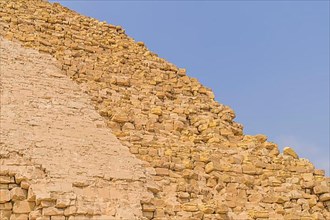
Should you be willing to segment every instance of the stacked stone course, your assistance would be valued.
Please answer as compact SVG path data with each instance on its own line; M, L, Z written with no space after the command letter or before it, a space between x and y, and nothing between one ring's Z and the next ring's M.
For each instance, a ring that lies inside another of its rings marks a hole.
M283 153L279 152L277 145L268 141L264 135L249 136L243 134L243 126L233 121L235 114L230 108L215 101L213 92L201 85L197 80L186 75L185 69L179 68L150 52L142 42L136 42L127 36L122 27L110 25L78 14L55 3L51 4L40 0L16 0L10 1L0 0L0 35L11 41L18 41L25 47L33 48L56 58L62 71L73 80L90 96L95 108L106 121L107 125L121 142L125 146L138 158L146 162L145 167L153 176L147 188L154 196L141 200L143 216L148 219L330 219L330 209L329 178L325 177L323 171L315 169L308 160L299 158L292 148L286 148ZM65 219L66 215L58 215Z

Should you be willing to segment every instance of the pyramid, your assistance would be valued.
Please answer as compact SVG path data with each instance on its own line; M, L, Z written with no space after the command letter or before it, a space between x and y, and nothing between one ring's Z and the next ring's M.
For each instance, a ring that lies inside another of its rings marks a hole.
M292 148L287 148L281 153L276 144L268 141L265 135L248 136L243 133L243 126L234 121L235 114L232 109L215 101L213 92L195 79L187 75L185 69L179 68L149 51L143 42L136 42L126 35L123 28L81 15L58 4L39 0L0 0L0 53L1 88L0 195L0 219L58 220L163 219L238 219L330 219L330 178L325 176L324 171L316 169L311 162L298 156Z

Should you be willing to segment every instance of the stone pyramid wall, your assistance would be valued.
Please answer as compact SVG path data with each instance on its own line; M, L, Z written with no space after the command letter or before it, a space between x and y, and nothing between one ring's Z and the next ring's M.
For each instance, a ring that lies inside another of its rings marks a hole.
M128 166L128 178L122 180L121 184L135 188L140 196L129 204L137 209L134 218L157 219L330 219L330 209L329 178L324 176L324 171L315 169L309 161L298 157L291 147L280 153L276 144L267 141L267 137L263 135L250 136L244 135L242 126L234 121L235 115L231 109L215 101L212 91L201 85L197 80L186 75L186 72L149 51L142 42L136 42L127 36L123 28L107 24L78 14L57 4L52 4L39 0L0 0L0 35L8 40L19 42L23 47L32 48L55 58L56 66L75 82L79 84L79 88L87 93L95 108L116 137L136 158L126 153L124 155L139 164L140 175L131 174L132 167ZM65 215L65 210L72 205L63 207L54 205L54 212L48 213L43 206L32 198L33 212L24 212L32 219L80 219L99 219L103 215L111 216L116 219L126 216L104 211L104 201L99 201L99 212L79 212L75 209ZM78 184L77 196L91 186L87 184L93 176L104 175L107 169L99 169L111 165L104 161L108 156L105 152L112 151L106 143L90 143L84 167L87 179ZM16 154L9 151L15 144L1 142L7 159L1 159L2 168L11 157L29 158L33 156L34 148L25 151L19 147ZM47 159L31 158L42 167L40 176L48 172L61 173ZM15 199L1 201L1 212L14 217L20 213L10 207L16 204ZM56 156L68 158L68 152L51 149L44 154L60 153ZM17 180L13 173L1 171L4 179ZM113 189L111 181L100 186L105 191ZM63 168L67 170L74 170L75 164L73 160ZM99 157L93 167L89 166L92 155ZM7 194L11 184L8 180L2 184ZM92 207L98 205L87 199L85 202ZM85 144L77 143L77 150L83 149ZM70 187L75 187L75 177L69 183ZM55 176L61 181L67 176ZM71 101L75 96L67 95ZM6 138L10 133L1 134ZM55 196L52 201L58 204ZM26 185L23 189L31 189ZM118 203L126 203L119 199Z

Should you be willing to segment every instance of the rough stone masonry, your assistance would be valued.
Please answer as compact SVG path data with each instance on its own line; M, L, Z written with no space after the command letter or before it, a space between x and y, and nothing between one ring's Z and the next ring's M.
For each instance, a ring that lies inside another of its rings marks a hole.
M80 15L56 3L52 4L41 0L0 0L1 69L0 219L71 220L78 219L236 219L330 219L330 202L329 177L324 177L324 171L316 169L307 159L300 158L291 147L280 153L275 143L268 142L265 135L248 136L243 134L243 126L234 121L235 115L230 108L215 101L212 91L200 84L197 80L186 75L185 70L177 67L149 51L142 42L136 42L127 36L123 28Z

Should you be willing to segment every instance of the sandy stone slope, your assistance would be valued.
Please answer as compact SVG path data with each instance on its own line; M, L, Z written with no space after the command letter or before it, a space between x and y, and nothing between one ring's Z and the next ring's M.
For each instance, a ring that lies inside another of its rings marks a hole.
M12 188L18 188L25 199L29 199L28 204L30 208L19 209L18 205L14 203L14 211L7 207L7 212L2 212L1 220L7 216L26 217L30 211L36 210L32 215L56 216L64 214L65 210L69 208L75 210L77 206L81 215L89 214L104 215L107 220L111 217L133 219L142 215L140 201L143 196L148 196L143 184L146 180L145 171L142 167L142 162L129 152L128 148L123 146L105 125L103 120L90 104L89 97L71 80L56 67L56 60L49 55L42 54L34 50L23 48L18 44L0 38L1 42L1 153L0 161L1 169L0 176L13 172L29 175L26 169L28 163L32 170L38 169L39 176L30 172L30 176L23 178L29 186L21 187L15 178L10 178L6 188L6 180L1 182L1 205L16 201L14 197L4 199ZM49 203L40 205L42 198L35 205L32 197L26 193L32 194L33 184L47 196L42 196ZM56 205L56 192L60 194L70 193L66 204ZM56 206L47 214L46 208L51 208L52 204ZM89 202L88 206L83 206L85 201ZM21 170L16 166L20 165ZM68 211L66 216L70 216Z
M330 219L330 178L325 176L324 171L316 168L308 159L300 158L290 146L281 152L276 143L269 142L266 136L261 134L252 136L244 134L242 125L235 121L235 113L230 107L216 101L212 90L202 85L197 79L190 77L186 70L159 57L142 42L137 42L126 34L124 28L81 15L56 3L51 3L40 0L0 0L0 36L7 40L20 43L22 47L36 50L49 56L19 52L16 59L8 60L7 50L1 54L4 60L3 105L3 143L2 163L12 166L0 173L0 213L6 216L29 215L34 219L39 215L39 220L100 219L101 214L107 219L124 217L130 219L138 218L142 212L142 218L157 220L250 220L273 219L279 220L294 219L315 220ZM141 164L125 150L103 126L102 119L95 113L94 109L100 114L113 135L148 168L144 178ZM28 173L33 180L45 179L44 186L29 185L18 173ZM22 71L18 73L12 73L12 65L19 65ZM25 165L25 172L11 171ZM24 194L28 189L27 202L16 202L25 198ZM90 98L82 96L77 84ZM143 182L150 193L144 193ZM69 184L53 184L54 180ZM45 195L45 186L50 195ZM2 43L6 49L9 43ZM56 163L60 158L63 163ZM31 54L38 57L32 59Z

